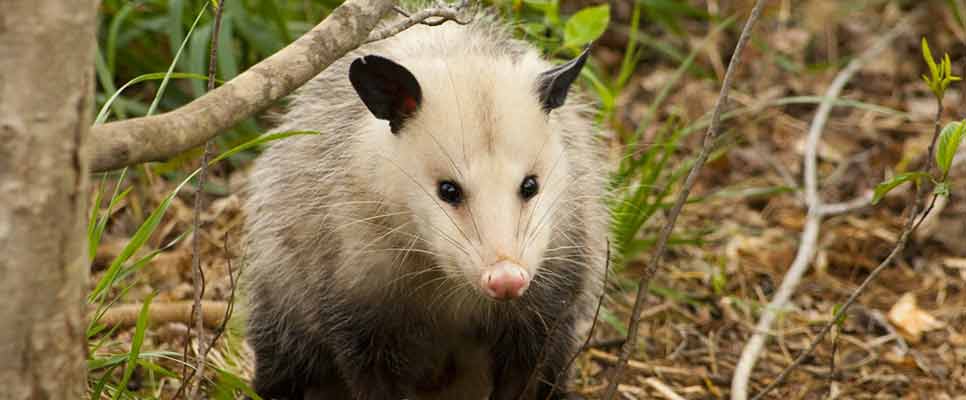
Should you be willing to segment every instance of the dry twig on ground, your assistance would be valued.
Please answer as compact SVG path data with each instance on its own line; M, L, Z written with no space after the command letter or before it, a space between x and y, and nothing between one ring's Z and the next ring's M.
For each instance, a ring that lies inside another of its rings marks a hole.
M671 232L696 180L698 173L708 158L714 147L715 142L718 137L721 123L721 115L728 101L728 96L735 69L740 62L742 50L749 39L753 27L761 12L766 0L756 0L748 19L743 28L724 76L721 89L711 116L711 122L703 138L702 148L690 171L678 196L672 208L669 213L667 222L660 232L652 257L647 264L640 280L638 290L632 310L627 339L621 348L618 362L615 367L603 399L613 399L616 394L623 369L635 348L641 319L640 313L647 293L650 280L659 268Z
M153 327L165 323L176 322L190 324L194 321L191 310L193 306L193 301L179 301L175 302L158 302L152 303L148 311L148 317ZM102 316L98 319L98 323L111 328L116 327L120 329L134 327L143 304L131 304L115 305L106 310ZM201 305L201 313L204 324L208 328L217 328L222 324L229 304L223 301L210 301L204 300Z
M789 268L782 283L770 302L764 309L751 337L743 349L732 380L731 393L731 400L745 400L748 395L748 383L757 360L763 348L772 325L782 309L786 307L791 297L812 261L817 251L817 241L822 219L829 214L846 212L867 204L872 196L861 196L857 199L832 206L824 204L819 194L817 165L819 142L834 102L848 81L864 64L879 54L900 34L908 28L909 19L906 19L885 35L880 38L875 45L853 60L834 78L817 110L807 135L804 158L805 203L808 207L806 219L796 255Z

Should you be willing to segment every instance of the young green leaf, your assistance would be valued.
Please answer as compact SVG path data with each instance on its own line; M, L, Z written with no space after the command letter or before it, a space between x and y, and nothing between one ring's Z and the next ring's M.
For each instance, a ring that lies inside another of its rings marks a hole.
M722 265L718 267L712 275L711 280L713 292L715 295L720 296L726 294L728 282L726 273Z
M922 172L907 172L895 176L877 185L874 191L874 195L872 201L873 205L877 204L885 195L896 187L904 183L911 181L915 182L918 185L919 180L928 175Z
M608 4L597 6L589 7L582 10L573 15L566 23L564 31L564 46L569 47L579 47L587 44L595 40L603 34L610 22L610 9Z
M844 312L840 317L835 320L835 324L841 329L843 326L847 316ZM835 304L833 308L832 313L833 317L839 313L840 311L842 306L839 304Z
M961 122L950 122L943 128L937 143L937 147L935 155L935 159L944 179L948 173L960 145L966 135L966 121Z
M934 188L933 193L934 195L948 197L950 194L950 186L948 182L942 181L944 182L938 182Z
M930 49L927 41L924 36L921 41L921 45L923 54L923 58L929 68L930 72L930 78L926 78L927 82L931 84L939 82L940 78L940 73L939 68L935 62Z
M298 135L305 135L320 134L316 131L288 131L284 132L278 132L261 135L251 140L237 146L221 154L214 158L209 162L209 166L216 164L216 163L242 151L252 148L264 143Z

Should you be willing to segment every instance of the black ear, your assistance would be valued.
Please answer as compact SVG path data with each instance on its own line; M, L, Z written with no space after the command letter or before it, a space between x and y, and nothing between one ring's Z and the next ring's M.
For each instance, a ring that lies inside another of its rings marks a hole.
M589 54L590 45L576 58L566 63L541 73L538 78L537 88L540 101L545 112L548 112L563 105L565 102L569 88L578 76Z
M420 85L410 71L404 67L386 58L373 55L368 55L354 60L350 66L349 73L350 82L363 102L376 118L390 121L391 132L397 133L401 127L404 120L416 112L421 103L422 98Z

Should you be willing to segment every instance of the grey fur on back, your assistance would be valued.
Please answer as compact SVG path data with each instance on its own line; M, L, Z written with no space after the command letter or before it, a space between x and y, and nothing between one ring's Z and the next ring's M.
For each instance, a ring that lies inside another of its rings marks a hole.
M572 175L560 211L554 216L552 247L564 249L551 255L572 261L547 261L542 268L552 272L534 277L531 294L513 305L468 301L445 313L436 302L447 293L444 280L423 287L431 278L405 278L406 272L420 271L438 262L399 226L419 222L400 215L366 184L376 161L372 149L363 148L358 134L372 118L347 79L350 61L365 54L379 54L406 66L408 60L435 58L447 60L458 68L460 59L470 54L510 63L537 52L529 44L512 39L506 28L492 17L482 16L469 25L417 26L390 39L364 46L342 58L294 94L275 131L313 130L321 134L294 136L271 144L256 162L251 175L247 200L247 262L245 289L250 318L248 335L257 354L256 390L280 398L296 398L314 393L361 398L382 398L353 387L374 372L372 393L419 393L439 389L408 381L450 382L446 365L487 362L496 370L479 381L493 386L492 399L512 398L522 385L498 364L534 366L544 346L555 369L544 368L543 375L555 375L575 349L601 288L608 217L603 197L607 169L591 118L593 110L576 92L550 116L562 137ZM410 249L392 257L400 279L384 280L384 292L363 294L353 289L356 283L336 280L334 270L349 267L363 280L376 279L386 267L376 250ZM345 365L368 362L387 371L355 371ZM544 316L556 316L565 328L552 335ZM472 351L473 346L518 355L496 356ZM395 332L386 338L381 332Z

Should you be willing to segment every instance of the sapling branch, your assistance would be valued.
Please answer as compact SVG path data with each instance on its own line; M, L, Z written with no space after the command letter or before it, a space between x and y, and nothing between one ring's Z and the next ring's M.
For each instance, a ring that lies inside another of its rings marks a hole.
M630 319L627 339L621 348L618 361L613 370L603 399L613 399L617 392L621 375L632 353L636 348L642 309L650 281L660 266L668 240L678 217L696 181L698 173L714 149L714 145L719 135L722 113L728 101L728 97L735 70L740 62L743 49L750 37L752 29L760 15L766 0L757 0L743 28L723 79L721 89L712 113L711 122L703 138L702 149L691 168L670 212L666 223L660 232L654 251L641 276Z

